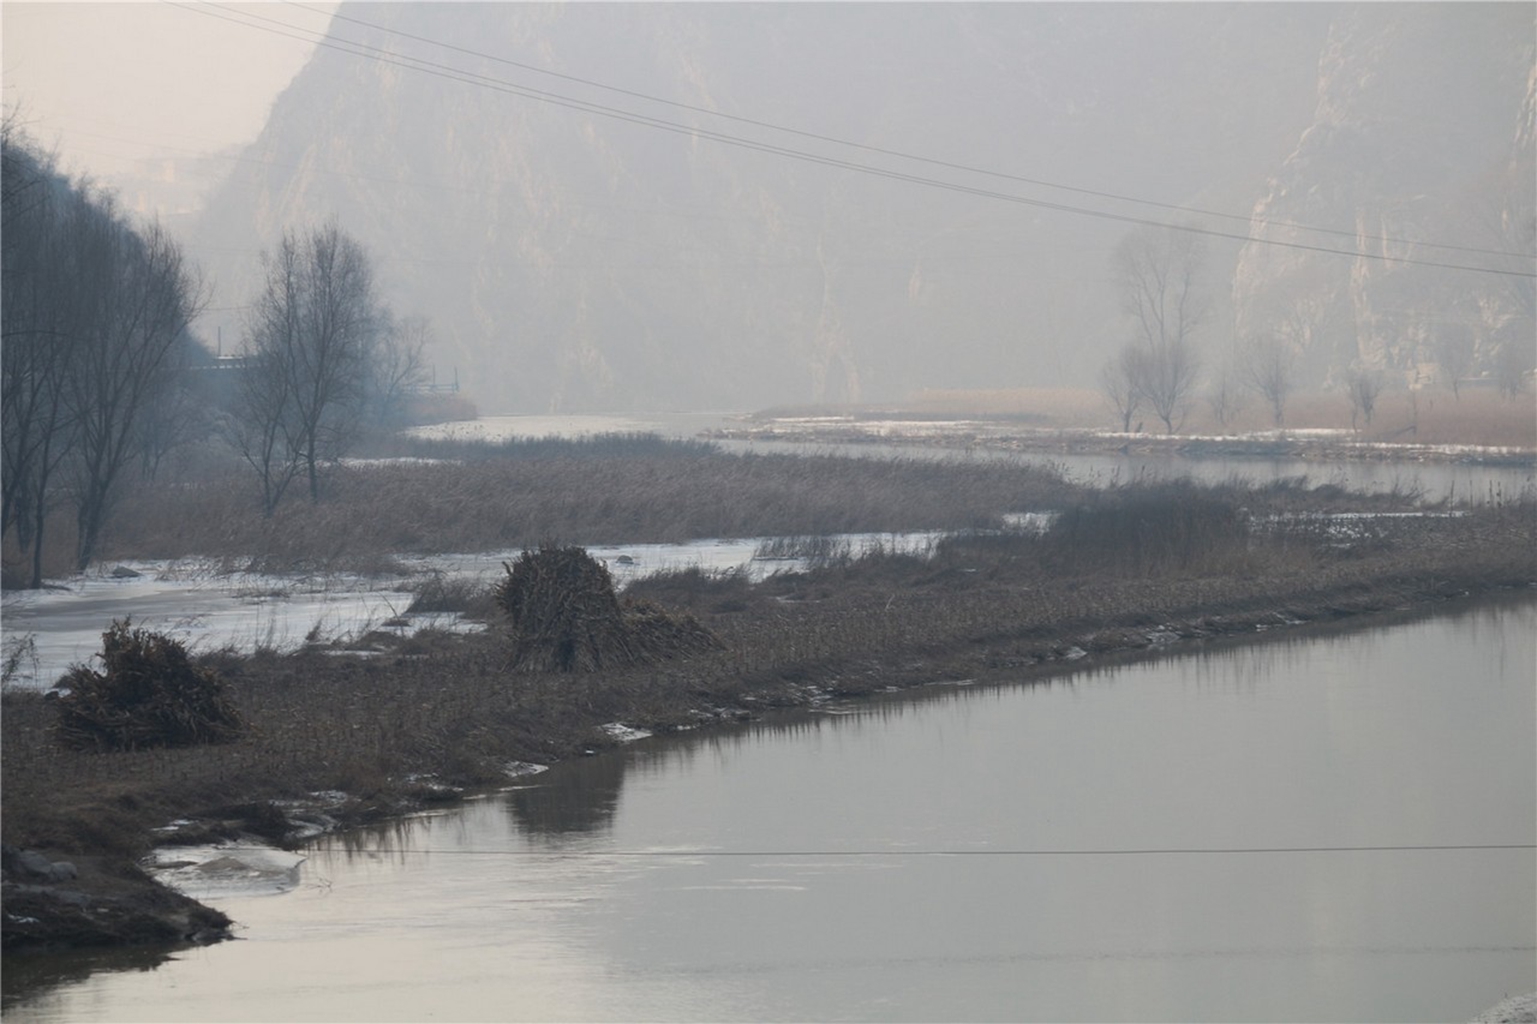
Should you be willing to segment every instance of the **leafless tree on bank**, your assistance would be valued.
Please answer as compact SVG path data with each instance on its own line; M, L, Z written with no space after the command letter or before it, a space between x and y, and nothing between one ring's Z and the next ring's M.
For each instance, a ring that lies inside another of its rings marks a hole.
M406 396L425 382L427 374L425 351L432 334L429 320L420 316L395 317L387 315L385 324L379 332L370 363L369 394L375 422L382 426L399 426L404 420Z
M1142 396L1137 384L1132 366L1132 349L1128 346L1104 364L1099 373L1100 388L1120 419L1122 432L1129 433L1132 428L1132 421L1140 408Z
M1245 384L1269 404L1275 427L1283 427L1286 404L1296 386L1296 353L1288 341L1281 338L1267 337L1253 340L1246 346L1241 365L1241 371Z
M138 452L146 408L170 398L186 365L185 353L191 344L189 326L201 300L201 287L178 246L157 223L139 233L131 231L116 215L110 200L99 200L98 236L89 247L96 266L90 276L94 284L93 325L81 332L78 371L70 376L69 402L77 436L72 464L77 521L77 568L84 569L92 559L122 470Z
M157 226L136 230L117 210L111 196L68 181L7 122L3 135L3 286L4 528L24 551L31 548L31 586L40 586L45 533L50 511L66 499L75 505L77 529L76 565L88 565L108 516L122 467L139 454L144 413L174 386L171 363L179 349L191 344L185 328L198 300L198 288L175 243Z
M1364 426L1369 429L1373 416L1376 402L1384 386L1384 376L1378 371L1356 365L1348 373L1346 378L1347 392L1351 408L1352 430L1359 430L1357 418L1364 418Z
M1200 361L1192 338L1210 311L1199 290L1198 277L1205 260L1205 248L1199 235L1170 228L1139 228L1122 240L1113 257L1114 276L1122 294L1123 311L1136 323L1139 337L1123 355L1123 365L1134 388L1171 434L1176 431L1189 411L1199 377Z
M4 354L0 364L0 409L3 413L3 532L14 536L22 552L31 551L29 586L41 587L43 546L49 511L55 498L52 478L70 449L70 427L64 395L73 360L74 337L68 317L75 301L67 291L78 279L68 271L69 251L63 243L65 212L71 203L66 184L49 162L21 140L13 124L7 121L0 144L3 255L0 259L0 338Z
M1219 427L1225 428L1241 414L1245 405L1244 396L1230 367L1224 365L1212 380L1206 394L1207 405Z
M263 289L254 302L248 326L247 355L231 439L262 480L264 510L271 515L291 481L301 474L306 477L311 500L319 502L322 468L340 458L357 436L383 313L374 297L371 268L361 246L332 222L301 237L286 232L275 253L263 255L266 273Z
M1476 351L1475 334L1470 324L1457 320L1436 324L1433 346L1434 356L1444 382L1453 391L1454 399L1460 400L1460 382L1473 367Z

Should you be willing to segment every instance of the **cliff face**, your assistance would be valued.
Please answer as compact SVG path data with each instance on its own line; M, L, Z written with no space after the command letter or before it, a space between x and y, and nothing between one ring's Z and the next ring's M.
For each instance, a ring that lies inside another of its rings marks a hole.
M456 369L484 411L705 408L898 397L916 388L1085 385L1123 331L1108 273L1109 253L1129 224L966 193L967 189L1162 220L1175 213L1110 196L1245 212L1276 173L1261 207L1276 216L1391 234L1378 221L1427 232L1442 196L1461 187L1497 111L1482 109L1520 55L1466 83L1444 57L1425 86L1410 68L1382 85L1360 79L1358 39L1371 38L1380 77L1402 43L1391 31L1346 30L1342 10L1365 26L1372 12L1321 5L909 4L347 4L330 39L275 105L267 129L208 208L197 236L226 306L243 302L256 286L256 254L289 228L334 217L374 254L381 289L400 312L429 315L440 339L432 361ZM1373 176L1376 114L1357 112L1363 100L1406 87L1432 93L1451 124L1478 107L1448 166L1380 184ZM1247 251L1239 308L1258 305L1275 275L1322 274L1334 303L1353 304L1349 259L1318 269ZM1513 49L1497 36L1508 15L1477 18L1465 45ZM1212 288L1227 293L1236 249L1216 248L1208 271ZM884 177L829 164L839 160L876 168ZM902 159L882 150L921 154L944 164ZM1409 37L1433 51L1434 29ZM366 57L345 51L348 42L377 49ZM948 190L891 176L941 180ZM965 169L1001 170L1030 182Z
M1308 383L1327 382L1355 364L1386 370L1408 383L1423 383L1459 364L1463 375L1491 373L1532 342L1530 280L1401 262L1392 258L1532 271L1532 261L1491 254L1532 250L1533 8L1519 5L1366 5L1345 10L1333 20L1320 58L1316 113L1254 207L1254 235L1333 248L1358 248L1365 256L1353 259L1313 251L1249 244L1239 254L1233 285L1237 342L1271 339L1296 348ZM1328 236L1289 225L1343 225L1351 234Z

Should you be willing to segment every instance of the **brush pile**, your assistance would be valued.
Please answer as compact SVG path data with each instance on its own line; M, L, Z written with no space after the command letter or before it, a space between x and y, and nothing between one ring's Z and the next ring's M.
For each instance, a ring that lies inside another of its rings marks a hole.
M116 750L190 746L234 741L244 732L244 722L225 695L223 682L215 671L192 666L184 645L168 636L132 627L127 619L115 621L103 635L104 672L77 665L59 683L69 691L59 699L56 735L62 744L73 749Z
M720 642L691 616L677 617L648 602L619 602L609 570L579 546L546 546L522 553L516 562L504 564L506 575L496 588L496 602L510 616L513 647L510 664L516 671L577 673L627 667L720 648Z

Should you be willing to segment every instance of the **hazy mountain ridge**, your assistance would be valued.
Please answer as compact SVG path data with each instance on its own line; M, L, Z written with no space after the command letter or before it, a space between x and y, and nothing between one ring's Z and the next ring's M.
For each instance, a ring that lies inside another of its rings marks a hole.
M322 48L277 103L253 156L211 202L198 237L206 247L244 249L213 264L230 305L250 294L255 251L283 230L334 215L376 255L381 286L401 311L430 315L439 331L439 377L455 366L484 411L742 407L780 402L893 398L917 388L1082 384L1122 338L1107 256L1129 225L885 180L509 95ZM1351 111L1380 92L1330 84L1392 70L1400 43L1388 32L1358 50L1358 8L1315 5L914 4L640 5L345 4L340 13L384 27L682 103L859 143L1106 192L1241 212L1256 205L1276 218L1355 227L1366 209L1397 224L1404 199L1394 183L1371 183L1368 208L1353 182L1371 177L1323 139L1359 117ZM710 130L967 186L1164 220L1168 211L884 156L625 96L337 21L332 34L488 76ZM1262 279L1315 272L1332 280L1353 262L1337 256L1323 269L1250 246L1234 293L1241 310L1264 302ZM1237 246L1214 245L1210 281L1224 294ZM1203 341L1216 354L1232 333L1218 325ZM1483 141L1489 116L1467 130ZM1466 87L1499 91L1501 79Z
M1520 221L1530 222L1533 155L1531 131L1534 11L1515 5L1364 5L1336 17L1321 56L1317 113L1255 207L1255 230L1264 237L1439 262L1531 270L1531 263L1422 244L1432 242L1478 249L1532 252L1532 239L1520 240ZM1433 373L1443 341L1459 330L1476 350L1465 372L1489 371L1532 338L1529 303L1522 329L1517 292L1530 286L1492 275L1251 244L1239 256L1234 285L1237 337L1242 341L1275 337L1298 349L1309 385L1338 379L1353 363L1385 371L1402 381L1424 380ZM1320 236L1267 223L1338 224L1354 229L1355 238Z

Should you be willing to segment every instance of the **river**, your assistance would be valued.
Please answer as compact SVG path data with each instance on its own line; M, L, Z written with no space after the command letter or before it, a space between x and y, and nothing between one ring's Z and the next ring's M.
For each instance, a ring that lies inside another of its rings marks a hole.
M1206 484L1239 481L1262 485L1281 480L1304 479L1312 486L1332 484L1371 493L1390 492L1421 496L1432 503L1444 500L1478 503L1493 500L1511 500L1537 486L1537 467L1530 458L1515 464L1504 458L1489 462L1480 461L1477 449L1445 450L1433 459L1414 446L1379 445L1373 458L1331 460L1245 455L1188 455L1177 453L1019 451L984 443L973 446L936 443L947 435L992 435L1010 428L986 421L839 422L844 426L864 428L865 441L832 443L792 440L723 440L715 442L730 452L821 454L876 458L999 459L1052 467L1071 480L1095 486L1143 480L1192 479ZM754 424L746 417L719 413L636 416L492 416L469 422L441 424L414 429L419 436L487 439L588 436L604 433L649 432L673 439L740 431ZM791 420L773 422L793 439L795 424L808 422Z
M8 1022L235 1020L1467 1020L1505 996L1537 989L1537 707L1537 601L1528 596L1356 631L1289 635L1084 670L1043 683L949 684L731 729L634 742L618 752L563 765L464 807L313 843L282 895L221 897L214 902L240 922L240 941L191 950L149 971L142 958L98 959L85 979L47 982L47 964L6 976Z

